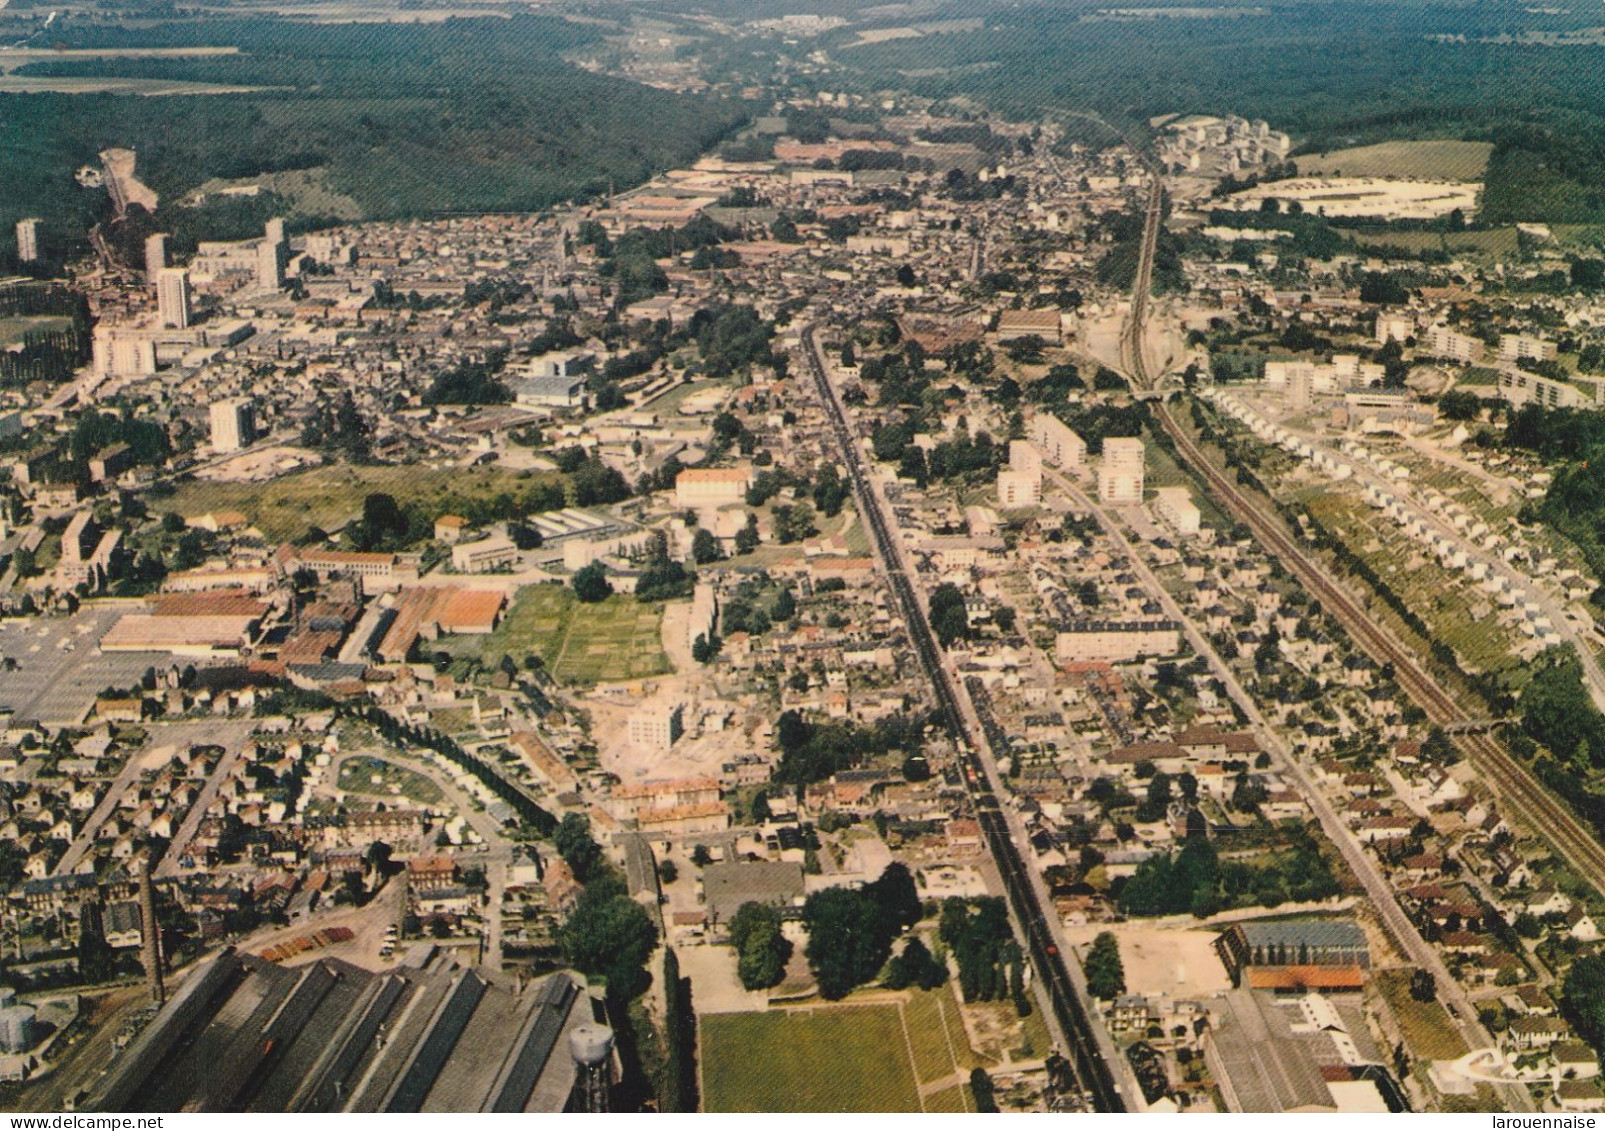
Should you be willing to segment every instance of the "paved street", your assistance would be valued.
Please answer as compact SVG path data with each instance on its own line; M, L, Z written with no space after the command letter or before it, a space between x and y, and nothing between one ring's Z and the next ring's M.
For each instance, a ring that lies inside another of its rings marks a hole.
M1492 1047L1496 1042L1477 1020L1476 1008L1434 947L1427 943L1402 909L1393 890L1376 863L1310 776L1311 759L1297 755L1260 711L1256 702L1200 629L1173 598L1114 518L1069 478L1046 466L1043 474L1078 505L1096 516L1104 531L1119 545L1148 590L1158 595L1166 615L1180 624L1192 648L1207 660L1211 669L1249 720L1262 747L1272 755L1273 766L1293 779L1323 828L1324 833L1365 888L1371 904L1390 936L1412 963L1434 974L1439 998L1449 1007L1454 1022L1470 1049ZM1500 1090L1508 1111L1529 1111L1533 1109L1525 1088L1510 1086Z

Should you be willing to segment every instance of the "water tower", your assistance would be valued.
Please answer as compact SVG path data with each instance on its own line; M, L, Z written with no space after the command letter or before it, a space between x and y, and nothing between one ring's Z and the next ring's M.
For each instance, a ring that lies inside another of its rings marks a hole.
M610 1093L612 1081L612 1063L613 1031L606 1026L590 1022L582 1022L571 1031L569 1043L577 1074L576 1087L579 1093L582 1111L590 1113L605 1113L610 1111Z

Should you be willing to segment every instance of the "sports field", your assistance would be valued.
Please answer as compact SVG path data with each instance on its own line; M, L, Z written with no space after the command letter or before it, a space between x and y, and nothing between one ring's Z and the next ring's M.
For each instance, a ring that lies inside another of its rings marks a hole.
M664 674L672 669L661 647L662 605L638 603L633 596L617 594L597 604L581 604L567 585L544 583L519 589L503 622L490 635L443 638L438 646L458 656L474 656L491 665L507 654L520 666L528 654L539 655L554 678L566 684L588 684L622 681Z
M1492 148L1491 143L1450 140L1423 140L1419 141L1392 141L1374 145L1333 151L1325 154L1297 156L1295 160L1301 175L1360 177L1390 177L1468 182L1477 182L1482 179Z
M883 1004L796 1011L708 1015L700 1020L704 1110L711 1112L835 1112L839 1111L922 1112L909 1043L897 1004Z
M894 999L856 1005L829 1006L808 1010L704 1015L700 1020L704 1110L711 1111L828 1111L975 1112L967 1082L973 1067L994 1067L997 1061L974 1053L951 985L931 991L912 990ZM1038 1056L1049 1046L1044 1027Z

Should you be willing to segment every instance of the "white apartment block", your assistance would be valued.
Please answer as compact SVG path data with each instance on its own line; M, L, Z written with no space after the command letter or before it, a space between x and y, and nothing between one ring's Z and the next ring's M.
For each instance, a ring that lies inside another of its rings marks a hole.
M1187 487L1159 487L1152 507L1156 515L1183 537L1199 534L1201 526L1201 512L1193 502Z
M167 234L157 232L146 239L144 248L147 282L152 285L156 285L161 271L167 267Z
M698 635L710 640L714 637L718 605L717 596L712 584L705 582L699 582L695 585L687 630L687 646L694 646Z
M1416 322L1411 316L1402 315L1379 314L1376 321L1375 338L1378 344L1386 344L1390 339L1402 344L1416 334Z
M1288 405L1295 408L1308 408L1312 402L1314 391L1314 376L1312 366L1296 366L1288 373L1285 384L1285 398Z
M1177 653L1181 646L1181 633L1176 623L1168 620L1113 622L1087 621L1065 625L1057 632L1055 650L1057 661L1061 664L1086 662L1127 663L1146 657L1170 656Z
M1142 441L1138 438L1108 438L1104 440L1102 460L1098 472L1098 489L1100 502L1110 505L1137 505L1143 501L1145 481L1145 455Z
M1385 367L1378 363L1362 361L1358 355L1334 355L1332 365L1336 381L1340 386L1369 385L1381 382L1385 375Z
M1043 462L1042 455L1029 440L1011 440L1009 447L1009 469L1019 471L1040 470Z
M1503 334L1500 339L1499 358L1509 361L1528 360L1538 361L1553 360L1557 355L1556 343L1534 336L1515 334Z
M287 245L281 242L276 243L270 240L264 240L257 246L255 262L256 284L259 289L265 291L278 291L283 287L285 262Z
M189 271L183 268L167 267L160 270L157 276L157 292L159 320L164 328L187 329L192 321L192 301Z
M1039 467L1028 470L1003 469L997 475L997 494L999 505L1008 509L1021 508L1037 505L1041 500L1042 475Z
M748 467L732 468L695 468L682 470L676 477L676 506L694 508L720 506L743 502L754 477Z
M628 740L633 748L644 751L667 751L683 732L683 704L671 701L652 701L640 705L628 718Z
M221 453L236 451L248 445L254 438L254 408L250 398L230 398L213 403L210 409L211 440L214 451Z
M1591 408L1605 406L1605 381L1584 377L1576 377L1569 381L1558 381L1518 369L1500 370L1498 386L1501 398L1518 407L1533 402L1549 408Z
M1479 339L1469 335L1463 334L1440 325L1432 327L1428 334L1428 352L1433 356L1455 361L1464 364L1471 364L1481 359L1485 344Z
M1336 364L1328 365L1305 361L1267 361L1263 377L1268 389L1293 390L1296 386L1314 394L1329 394L1338 391L1340 380L1339 368Z
M506 535L492 534L483 539L469 543L460 543L452 547L452 565L454 570L463 573L484 573L515 565L520 557L515 544Z
M1087 451L1086 443L1081 437L1061 421L1049 413L1039 411L1028 423L1028 433L1030 441L1048 463L1056 466L1067 472L1078 473L1085 467Z
M39 246L39 230L40 220L36 218L26 218L17 222L16 227L17 258L21 262L25 263L37 261L40 255Z

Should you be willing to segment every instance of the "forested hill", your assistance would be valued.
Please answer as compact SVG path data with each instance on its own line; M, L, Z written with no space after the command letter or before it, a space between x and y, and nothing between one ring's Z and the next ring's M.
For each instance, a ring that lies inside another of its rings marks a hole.
M392 218L462 211L530 210L615 185L624 188L700 153L746 117L747 108L729 101L679 95L574 68L558 55L595 34L590 29L553 18L521 15L513 18L450 19L441 23L318 25L271 19L197 19L139 28L73 25L70 16L51 30L52 47L236 47L239 54L185 57L67 58L30 63L15 72L24 76L141 78L259 88L247 93L157 97L83 93L0 94L0 242L20 215L41 215L57 233L79 232L104 202L104 192L77 188L71 174L107 146L134 147L139 151L139 176L168 202L214 177L236 178L286 170L313 170L317 187L353 201L364 216Z
M859 45L860 25L831 35L832 56L872 89L903 82L934 97L970 96L1006 115L1033 115L1050 108L1091 110L1135 124L1167 112L1232 113L1268 120L1314 147L1332 148L1402 137L1462 137L1495 142L1484 218L1491 220L1605 220L1605 105L1598 76L1605 72L1605 9L1598 5L1542 6L1510 0L1207 0L1182 6L1159 0L1110 5L1106 0L1057 0L1050 4L957 3L937 15L984 15L984 27Z

